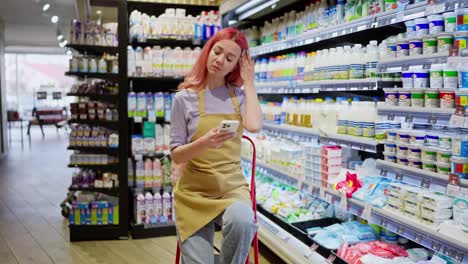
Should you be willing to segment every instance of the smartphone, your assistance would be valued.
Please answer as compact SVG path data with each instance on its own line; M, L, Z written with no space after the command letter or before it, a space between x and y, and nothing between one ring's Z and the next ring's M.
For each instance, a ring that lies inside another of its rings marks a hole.
M222 120L220 124L218 129L221 131L225 132L229 132L234 133L236 132L239 125L239 121L237 120Z

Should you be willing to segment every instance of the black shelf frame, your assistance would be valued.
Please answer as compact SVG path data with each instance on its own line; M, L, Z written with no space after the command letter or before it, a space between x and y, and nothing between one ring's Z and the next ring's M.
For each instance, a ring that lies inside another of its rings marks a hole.
M70 72L65 72L65 75L68 76L74 76L82 78L91 78L100 79L117 82L119 79L119 74L111 73L100 73L80 72L72 72L68 71Z
M166 38L162 39L148 39L144 42L138 42L134 41L130 43L134 48L139 46L143 48L147 46L153 47L154 46L162 46L160 47L169 46L174 47L179 46L182 48L188 47L193 48L198 47L202 47L206 42L207 41L191 40L192 39L187 40L173 39Z
M119 189L118 187L110 188L88 188L76 187L78 188L73 187L69 187L68 191L80 191L93 192L97 192L113 196L117 196L120 194Z
M99 46L95 45L77 44L67 44L66 46L67 48L72 49L79 53L84 53L96 55L105 53L112 54L117 54L118 52L118 46L114 47L115 46Z
M194 16L199 15L203 11L219 10L218 6L214 5L202 5L182 4L160 3L149 2L137 1L128 1L127 3L128 7L128 11L129 15L132 11L137 10L147 13L149 15L160 15L164 13L166 8L183 8L186 10L186 14Z
M103 154L116 155L119 153L119 149L118 148L102 147L94 147L74 146L69 146L68 145L67 150L74 150L87 153L99 154Z
M110 73L95 73L73 72L66 72L64 75L91 78L96 78L116 82L119 88L119 93L115 95L91 94L70 93L66 95L85 97L96 100L117 102L117 108L119 115L119 121L91 120L68 120L69 123L87 124L94 126L102 126L118 131L119 137L119 148L114 150L109 148L94 148L78 147L70 147L70 149L96 153L103 153L117 155L119 160L117 164L101 165L68 165L68 167L75 168L88 168L106 172L111 172L118 173L119 181L119 186L111 189L101 188L78 188L75 190L84 190L95 191L119 196L119 225L98 225L94 226L82 225L83 226L70 225L70 241L109 240L128 239L129 221L129 205L127 172L128 146L128 130L127 103L128 89L127 66L128 23L127 0L91 0L89 5L93 6L117 8L118 14L118 31L119 41L117 47L110 47L86 45L67 45L79 52L93 53L91 54L104 53L119 54L118 61L119 69L118 74Z

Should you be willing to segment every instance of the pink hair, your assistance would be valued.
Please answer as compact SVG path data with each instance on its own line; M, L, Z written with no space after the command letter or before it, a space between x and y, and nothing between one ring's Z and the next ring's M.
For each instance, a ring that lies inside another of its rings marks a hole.
M204 46L197 60L191 70L187 75L184 80L185 81L178 86L179 90L191 88L196 90L203 89L206 82L207 76L207 63L209 54L215 43L216 43L222 40L232 40L238 44L242 51L248 50L248 42L244 34L237 29L233 28L224 28L211 37ZM238 87L242 86L243 82L240 76L240 69L237 65L234 70L225 76L226 83L228 83Z

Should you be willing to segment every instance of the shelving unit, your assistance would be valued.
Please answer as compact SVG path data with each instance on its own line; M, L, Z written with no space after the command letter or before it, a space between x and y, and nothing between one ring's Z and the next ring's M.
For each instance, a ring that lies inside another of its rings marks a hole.
M449 125L450 117L455 113L455 109L430 108L418 107L389 106L382 102L379 102L377 106L378 115L386 116L388 120L398 120L420 124L439 125Z
M407 71L411 69L419 68L426 69L430 69L432 64L442 64L447 62L448 57L449 53L436 53L429 55L417 55L398 58L386 59L381 59L377 66L377 71L381 73L389 73Z
M67 167L74 168L86 168L99 171L112 172L118 174L119 187L115 188L70 188L70 191L84 191L99 192L113 196L118 196L118 215L119 223L115 225L70 225L70 241L105 240L124 239L128 239L128 217L127 163L128 141L127 143L128 132L127 128L128 124L127 111L127 93L125 89L127 84L127 62L125 56L127 49L126 42L121 40L128 32L127 1L121 0L116 1L110 0L90 0L91 6L95 6L108 7L117 9L118 21L118 29L119 43L118 47L110 47L89 45L71 44L66 46L80 53L94 54L96 55L106 53L120 55L118 60L119 70L117 74L111 73L65 72L66 76L75 76L81 78L93 78L117 82L119 89L118 95L89 94L69 93L68 96L72 96L87 97L93 100L108 101L116 103L119 117L119 121L93 120L69 120L68 124L85 124L91 126L103 126L117 131L119 135L119 145L118 149L81 147L69 147L68 150L77 150L82 152L91 153L111 154L117 156L120 162L115 164L99 165L77 165L71 164Z
M131 42L132 47L139 47L137 46L143 47L150 46L150 47L158 45L162 47L167 46L175 47L178 46L183 48L188 47L193 48L198 47L202 47L206 42L198 40L194 40L174 39L148 39L144 42Z

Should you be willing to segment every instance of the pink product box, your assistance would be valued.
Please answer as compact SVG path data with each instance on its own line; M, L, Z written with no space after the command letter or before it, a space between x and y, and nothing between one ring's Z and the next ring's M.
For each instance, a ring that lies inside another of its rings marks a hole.
M327 166L322 164L322 172L333 173L339 174L342 168L341 164L339 165L331 165Z
M341 155L340 157L329 158L331 157L322 156L321 159L321 163L322 165L326 165L330 166L331 165L340 165L341 167L342 161Z
M335 158L342 157L342 151L341 147L337 146L325 146L327 147L322 147L322 156L329 158Z

